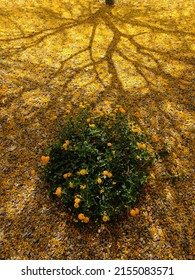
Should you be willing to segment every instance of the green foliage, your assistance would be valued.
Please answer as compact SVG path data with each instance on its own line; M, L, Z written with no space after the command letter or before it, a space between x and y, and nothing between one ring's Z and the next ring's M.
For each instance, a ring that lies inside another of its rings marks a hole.
M125 210L130 210L135 202L142 187L146 185L149 174L148 168L154 159L148 147L148 136L142 133L136 123L137 120L135 116L128 118L124 109L119 105L108 113L101 110L92 111L88 106L82 105L78 109L66 115L63 120L59 121L60 131L58 141L49 148L42 158L44 164L42 167L42 178L49 186L49 192L61 200L67 209L72 213L72 217L75 222L88 223L89 221L100 222L105 222L113 220L118 214Z

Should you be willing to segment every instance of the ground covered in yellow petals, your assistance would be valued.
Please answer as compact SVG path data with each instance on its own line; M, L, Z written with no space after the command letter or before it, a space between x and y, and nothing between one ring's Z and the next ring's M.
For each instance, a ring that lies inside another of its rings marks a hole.
M1 252L1 259L125 259L193 259L194 199L193 175L194 171L194 109L195 53L194 7L192 1L177 0L177 1L164 0L157 3L153 0L141 1L117 1L114 7L106 7L104 1L84 0L77 1L59 0L30 1L19 0L11 1L1 0L0 7L0 147L1 188L0 192L1 206L0 210L1 224L0 240ZM166 160L156 163L151 171L153 179L144 189L136 206L140 210L138 215L121 216L115 225L106 223L100 227L89 224L80 229L71 223L68 215L62 206L48 197L47 190L39 178L37 171L41 164L41 150L51 143L56 130L55 119L62 116L67 109L73 109L82 101L88 101L94 109L103 106L106 110L122 101L127 114L136 114L139 118L140 126L153 136L154 147L165 147L170 152Z

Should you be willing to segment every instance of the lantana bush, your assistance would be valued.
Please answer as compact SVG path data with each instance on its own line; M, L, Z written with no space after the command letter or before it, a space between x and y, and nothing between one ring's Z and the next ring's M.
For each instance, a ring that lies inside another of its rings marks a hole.
M137 120L135 116L129 117L123 107L119 105L107 112L102 109L92 111L88 105L81 105L74 113L68 110L64 117L58 121L60 127L58 140L44 151L41 158L42 164L42 179L49 187L49 193L62 201L73 220L78 223L105 223L109 221L113 221L121 212L125 211L132 212L132 208L135 204L137 198L143 186L147 184L147 178L149 178L149 168L155 158L149 148L149 139L136 124ZM135 213L139 213L136 207Z

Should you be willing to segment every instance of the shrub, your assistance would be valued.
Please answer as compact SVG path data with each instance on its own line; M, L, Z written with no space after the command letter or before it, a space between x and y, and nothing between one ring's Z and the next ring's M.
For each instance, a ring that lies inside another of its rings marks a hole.
M50 146L41 158L42 162L42 179L48 184L50 194L61 200L65 206L72 214L71 216L75 222L83 223L87 223L92 221L105 223L113 220L120 213L125 210L130 210L135 203L142 186L146 185L149 174L148 168L154 159L148 147L148 136L142 133L140 129L136 124L137 118L133 116L129 118L122 106L118 105L108 113L101 110L92 111L88 106L81 105L75 112L68 112L63 119L59 121L60 131L57 142Z

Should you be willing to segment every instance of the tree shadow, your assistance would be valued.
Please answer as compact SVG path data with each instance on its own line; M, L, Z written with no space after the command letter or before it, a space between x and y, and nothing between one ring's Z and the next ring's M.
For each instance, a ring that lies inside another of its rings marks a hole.
M115 99L124 101L128 99L128 103L136 104L135 100L131 103L131 95L142 97L152 96L157 106L164 97L168 98L174 94L178 95L177 102L183 105L180 95L190 92L193 86L194 72L193 44L192 43L195 33L181 25L179 21L182 15L182 10L177 10L178 16L171 17L166 8L156 8L149 5L138 6L130 2L113 7L109 7L104 4L97 3L95 4L91 1L81 1L71 4L64 0L58 8L46 6L30 9L21 9L7 13L6 20L1 11L2 21L7 28L1 39L1 67L5 72L9 68L18 84L24 84L24 90L33 90L44 87L57 88L61 94L68 95L73 102L83 98L91 98L96 103L101 102L109 95ZM24 15L30 22L28 26L24 22ZM186 20L190 21L190 15L183 16ZM187 109L192 110L191 101ZM29 83L32 87L25 87ZM10 28L15 29L9 33ZM17 67L19 72L15 75ZM11 71L10 62L13 66Z

